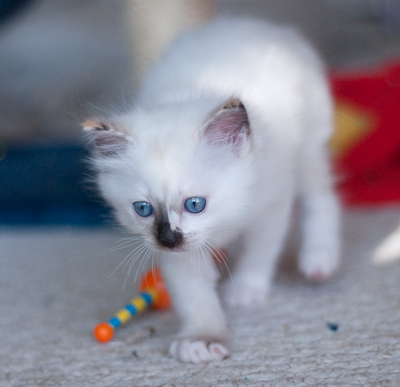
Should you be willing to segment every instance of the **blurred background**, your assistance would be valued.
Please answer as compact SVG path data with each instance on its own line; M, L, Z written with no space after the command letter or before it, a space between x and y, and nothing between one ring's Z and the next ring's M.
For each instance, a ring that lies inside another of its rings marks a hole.
M174 35L181 30L221 14L248 15L297 26L318 49L327 64L337 105L336 123L337 129L333 147L338 160L337 167L344 175L343 199L348 205L393 203L400 199L400 0L147 0L0 0L0 225L45 224L99 225L109 222L108 210L86 182L88 173L85 161L87 153L79 124L97 109L123 108L132 103L143 73Z

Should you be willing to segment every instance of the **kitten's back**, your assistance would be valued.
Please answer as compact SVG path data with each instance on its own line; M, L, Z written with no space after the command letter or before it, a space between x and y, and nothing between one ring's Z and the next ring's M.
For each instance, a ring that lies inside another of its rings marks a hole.
M280 78L280 75L287 77L305 67L310 66L314 68L323 67L314 51L303 39L296 29L289 27L279 26L248 18L219 18L205 26L186 32L177 38L161 59L152 67L144 81L140 97L142 101L148 99L161 98L165 95L180 90L200 90L209 89L223 94L235 92L242 93L251 88L261 87L265 84L271 87L271 80ZM269 73L271 78L266 78Z

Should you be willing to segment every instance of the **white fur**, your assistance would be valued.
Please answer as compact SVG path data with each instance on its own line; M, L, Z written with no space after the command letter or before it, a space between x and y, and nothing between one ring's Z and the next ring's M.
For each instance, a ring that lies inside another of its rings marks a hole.
M372 257L373 263L380 265L381 264L386 264L400 259L400 224L396 230L395 230L387 237L381 242L375 250Z
M285 235L288 229L293 201L299 197L301 206L303 238L299 264L300 270L311 279L323 279L331 275L337 267L339 258L339 208L332 187L326 144L332 130L332 105L323 67L314 52L293 29L279 27L252 20L220 19L202 28L181 36L151 70L146 78L135 109L124 116L110 119L111 127L124 134L127 141L115 157L100 156L94 159L101 191L115 209L117 218L133 233L142 236L150 253L156 252L177 311L182 321L181 334L171 345L170 353L182 361L203 362L222 359L228 355L228 336L225 319L215 289L218 276L209 251L212 247L229 247L232 241L242 243L242 255L234 272L224 288L224 297L230 305L265 302ZM205 124L216 110L231 98L240 98L247 112L252 134L241 144L239 155L225 147L207 143L201 134ZM161 201L167 209L172 230L178 227L184 232L184 249L171 251L158 247L153 234L155 217L141 218L132 210L132 203L141 200L154 204ZM183 210L184 199L199 195L207 199L206 209L197 215ZM95 137L99 134L89 125Z

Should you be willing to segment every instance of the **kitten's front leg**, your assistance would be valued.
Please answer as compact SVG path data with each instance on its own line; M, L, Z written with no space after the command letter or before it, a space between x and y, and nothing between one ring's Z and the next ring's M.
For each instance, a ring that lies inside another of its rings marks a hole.
M225 318L215 289L218 276L211 259L197 259L193 256L180 254L169 254L163 257L161 265L167 286L170 293L176 310L181 320L182 325L180 333L176 339L171 343L169 351L172 356L184 362L198 363L224 360L229 355L228 344L228 335Z
M266 301L275 271L276 261L280 254L284 239L288 229L291 209L291 195L282 196L281 201L274 206L271 206L268 211L263 212L263 217L254 223L252 227L248 227L246 235L244 239L243 253L237 263L231 279L225 282L222 291L223 298L230 306L259 304Z

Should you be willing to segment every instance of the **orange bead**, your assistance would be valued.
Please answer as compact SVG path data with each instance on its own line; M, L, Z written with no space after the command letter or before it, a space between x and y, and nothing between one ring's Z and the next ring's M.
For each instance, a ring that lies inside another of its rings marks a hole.
M94 330L94 335L96 339L100 342L109 342L113 337L114 333L114 329L109 323L103 322L97 325Z
M171 306L171 300L168 292L165 286L161 275L161 271L158 269L154 269L154 270L147 272L141 281L140 286L140 291L146 291L152 288L157 293L157 297L152 304L152 308L159 309L167 308Z

